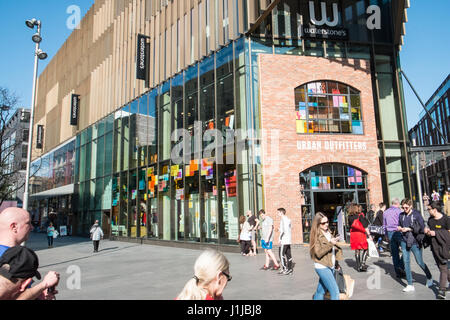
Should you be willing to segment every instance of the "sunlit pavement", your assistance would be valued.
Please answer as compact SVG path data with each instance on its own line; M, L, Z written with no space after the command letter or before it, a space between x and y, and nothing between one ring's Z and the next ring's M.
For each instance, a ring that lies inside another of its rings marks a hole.
M100 253L93 253L93 245L89 239L69 237L55 239L54 248L48 249L46 234L32 233L26 245L37 251L40 262L40 271L43 276L50 270L58 271L61 275L57 299L62 300L173 300L193 275L193 264L202 251L195 250L110 241L106 240L100 241ZM292 250L295 267L293 275L280 275L275 271L264 271L258 270L266 263L261 248L257 257L244 257L237 253L225 253L231 264L230 272L233 278L224 292L224 299L229 300L310 300L317 286L318 279L306 247L297 247ZM369 259L368 264L371 267L367 273L356 273L353 252L347 247L344 251L345 260L341 264L345 273L350 275L356 282L352 300L436 300L439 272L429 249L424 250L424 259L433 275L435 285L431 288L425 288L426 277L413 258L411 263L416 292L403 294L402 290L406 285L406 280L395 278L391 256L383 254L379 259Z

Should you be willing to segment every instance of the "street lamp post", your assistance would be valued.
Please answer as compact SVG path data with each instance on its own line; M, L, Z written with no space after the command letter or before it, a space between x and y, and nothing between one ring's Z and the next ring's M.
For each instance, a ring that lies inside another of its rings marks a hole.
M23 207L24 210L28 211L29 193L29 187L30 171L32 151L33 134L34 118L34 114L36 99L37 76L38 70L38 64L39 60L43 60L47 58L47 54L40 49L40 42L42 41L41 32L41 21L34 19L30 20L26 20L26 24L29 28L33 29L37 26L37 33L33 35L32 39L35 44L35 50L34 73L33 80L32 99L30 119L30 124L28 145L27 156L27 165L25 181L25 185Z

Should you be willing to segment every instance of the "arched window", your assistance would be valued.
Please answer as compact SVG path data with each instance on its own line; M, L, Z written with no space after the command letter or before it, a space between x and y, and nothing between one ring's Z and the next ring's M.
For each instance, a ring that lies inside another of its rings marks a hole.
M359 91L345 84L332 81L320 81L309 83L302 85L295 89L296 122L297 134L363 134L363 125L361 107L361 99Z
M345 164L335 163L326 163L311 168L301 173L300 176L301 189L306 191L310 190L313 191L336 190L365 190L367 187L367 180L368 176L367 173L362 171L357 168Z

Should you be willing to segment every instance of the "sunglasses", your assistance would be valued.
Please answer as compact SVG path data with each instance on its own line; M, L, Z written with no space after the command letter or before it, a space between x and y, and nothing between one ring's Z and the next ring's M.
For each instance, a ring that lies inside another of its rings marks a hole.
M231 276L225 272L222 271L222 274L226 276L228 282L230 282L232 280L232 276Z
M325 221L327 222L322 222L319 224L324 225L329 224L329 221Z
M407 210L411 207L405 206L401 208L404 210Z

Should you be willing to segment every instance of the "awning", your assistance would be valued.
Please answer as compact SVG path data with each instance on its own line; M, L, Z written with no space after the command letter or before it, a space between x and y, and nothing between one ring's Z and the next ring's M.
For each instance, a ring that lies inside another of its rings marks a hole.
M45 192L38 193L36 194L30 195L30 198L34 200L40 200L48 198L62 196L74 194L74 184L70 184L65 186L45 191Z

